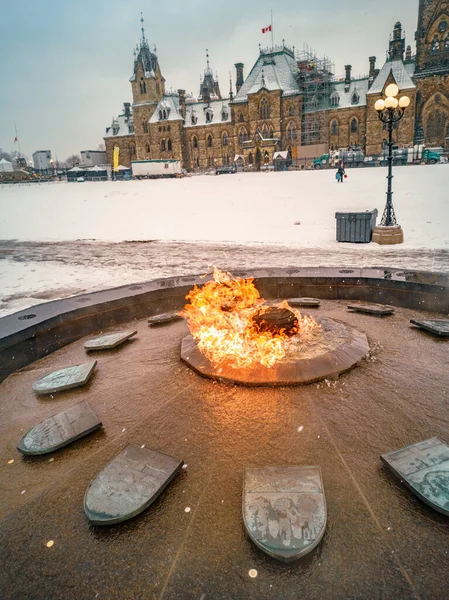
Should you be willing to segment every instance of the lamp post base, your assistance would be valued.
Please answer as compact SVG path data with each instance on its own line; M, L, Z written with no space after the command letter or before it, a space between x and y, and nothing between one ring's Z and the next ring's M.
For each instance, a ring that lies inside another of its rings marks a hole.
M402 228L400 225L382 226L378 225L373 230L372 237L372 241L379 244L384 245L388 245L399 244L404 242L404 236Z

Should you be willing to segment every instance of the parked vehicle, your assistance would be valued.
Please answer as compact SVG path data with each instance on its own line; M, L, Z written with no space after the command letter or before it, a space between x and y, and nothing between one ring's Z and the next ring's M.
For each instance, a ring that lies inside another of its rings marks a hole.
M323 154L318 158L313 160L313 167L316 169L321 169L321 168L329 166L329 154Z
M439 162L440 162L441 157L442 153L442 148L425 148L422 153L422 158L426 163L427 164L435 164Z
M181 161L169 159L167 160L161 160L149 160L131 161L131 165L133 177L140 179L155 178L176 177L181 175Z
M237 170L234 164L231 166L223 166L216 169L215 174L215 175L226 174L234 174L238 171Z

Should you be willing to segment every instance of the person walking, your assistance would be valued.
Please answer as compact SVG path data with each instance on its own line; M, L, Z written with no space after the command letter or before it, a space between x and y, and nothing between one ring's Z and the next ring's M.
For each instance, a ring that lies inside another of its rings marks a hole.
M342 164L340 164L337 171L336 175L337 181L343 183L345 174L345 170Z

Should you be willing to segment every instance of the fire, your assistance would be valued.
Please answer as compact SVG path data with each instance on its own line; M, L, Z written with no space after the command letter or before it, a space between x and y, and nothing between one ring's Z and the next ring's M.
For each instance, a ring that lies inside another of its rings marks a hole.
M284 328L274 331L267 327L263 319L264 314L268 316L271 307L267 306L254 285L254 278L238 279L215 268L213 275L214 279L201 287L196 286L185 298L189 301L181 315L187 319L192 336L196 339L200 350L215 366L225 362L231 366L241 368L259 364L270 367L285 357L290 349L297 348L299 344L305 343L322 330L312 317L302 316L300 312L289 306L285 300L275 306L290 311L295 315L290 329Z

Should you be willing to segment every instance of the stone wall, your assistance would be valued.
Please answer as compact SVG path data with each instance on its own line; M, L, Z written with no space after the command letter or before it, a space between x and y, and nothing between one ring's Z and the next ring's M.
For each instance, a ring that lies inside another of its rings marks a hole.
M340 148L346 148L350 146L359 146L364 150L366 142L366 126L367 106L351 106L351 107L339 109L334 109L326 111L326 117L327 137L322 140L327 141L330 149L337 150ZM336 122L336 129L332 126ZM355 118L355 126L353 123Z
M449 151L449 75L443 76L433 76L416 79L417 93L416 120L416 136L418 141L423 141L428 146L439 146L444 147Z
M108 164L113 165L113 152L114 146L118 146L120 149L119 160L119 164L129 167L131 166L131 160L136 160L137 157L131 153L132 146L135 146L135 139L133 134L125 136L107 137L104 138Z

